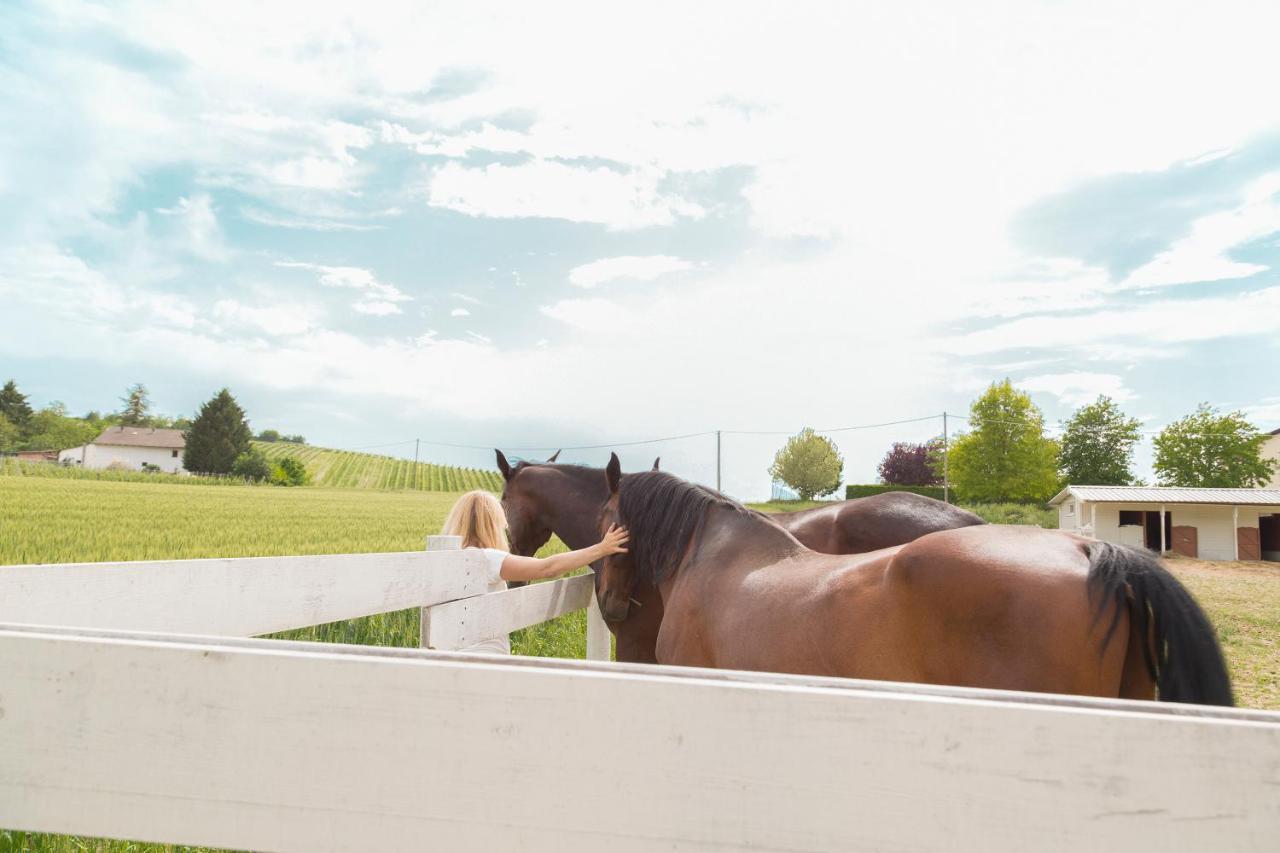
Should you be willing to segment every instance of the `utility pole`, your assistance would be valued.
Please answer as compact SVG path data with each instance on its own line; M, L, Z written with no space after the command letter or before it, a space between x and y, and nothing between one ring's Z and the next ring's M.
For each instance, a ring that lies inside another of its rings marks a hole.
M414 475L413 479L414 485L414 489L418 490L419 474L419 451L420 439L415 438L415 445L414 468L413 467Z
M944 502L949 503L949 448L948 425L948 415L944 410L943 415L944 463Z
M721 492L721 431L716 429L716 490Z

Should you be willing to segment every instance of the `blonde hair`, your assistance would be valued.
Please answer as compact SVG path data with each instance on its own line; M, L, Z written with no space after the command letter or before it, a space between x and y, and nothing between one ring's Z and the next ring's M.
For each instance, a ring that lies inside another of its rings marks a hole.
M462 495L452 507L442 529L442 534L461 536L463 547L493 548L504 551L510 551L506 531L506 517L500 502L493 494L482 490L475 490Z

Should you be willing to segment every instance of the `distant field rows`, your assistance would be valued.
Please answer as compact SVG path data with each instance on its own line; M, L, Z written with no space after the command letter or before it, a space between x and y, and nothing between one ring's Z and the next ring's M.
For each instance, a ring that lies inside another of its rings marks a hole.
M502 484L499 472L439 465L386 456L279 442L271 443L255 442L255 446L269 458L294 457L305 463L315 485L324 487L391 490L405 489L438 492L461 492L474 489L501 490Z

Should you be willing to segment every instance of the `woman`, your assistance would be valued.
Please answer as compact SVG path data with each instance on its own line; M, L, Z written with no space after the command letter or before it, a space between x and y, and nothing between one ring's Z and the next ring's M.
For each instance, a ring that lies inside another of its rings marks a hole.
M479 549L487 558L489 592L505 590L507 581L530 581L557 577L586 566L611 554L627 552L628 532L620 526L612 525L599 544L585 548L542 558L520 556L509 553L505 515L498 499L488 491L476 490L463 495L454 504L444 524L441 534L461 536L463 549ZM503 636L468 647L463 651L505 654L510 654L509 637Z

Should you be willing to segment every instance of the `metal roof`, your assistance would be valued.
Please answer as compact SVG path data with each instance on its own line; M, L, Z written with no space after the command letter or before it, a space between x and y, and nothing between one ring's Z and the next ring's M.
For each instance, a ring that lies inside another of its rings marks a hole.
M98 445L125 446L153 448L182 449L186 446L183 430L159 428L118 426L108 428L91 443Z
M1070 485L1049 501L1049 505L1057 505L1070 496L1086 502L1119 503L1184 503L1231 505L1280 505L1280 489L1214 488L1155 487L1137 486L1082 486Z

